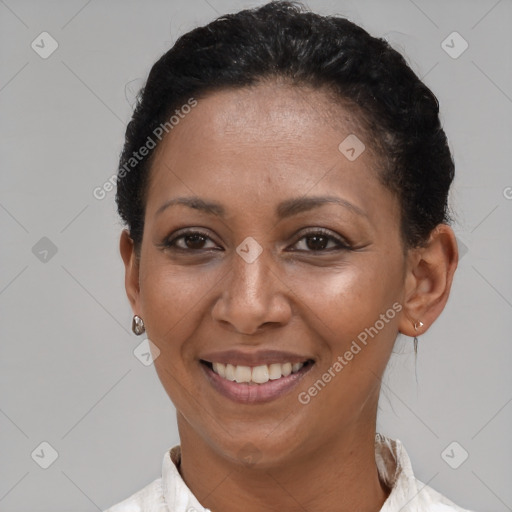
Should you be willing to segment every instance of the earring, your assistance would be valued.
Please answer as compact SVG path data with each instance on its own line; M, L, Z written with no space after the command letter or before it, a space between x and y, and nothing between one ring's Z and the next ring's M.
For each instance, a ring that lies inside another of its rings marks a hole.
M414 328L416 331L424 325L423 322L419 321L415 321L413 324Z
M145 331L145 327L142 318L137 315L136 314L133 318L132 323L132 330L134 334L139 335L143 334Z

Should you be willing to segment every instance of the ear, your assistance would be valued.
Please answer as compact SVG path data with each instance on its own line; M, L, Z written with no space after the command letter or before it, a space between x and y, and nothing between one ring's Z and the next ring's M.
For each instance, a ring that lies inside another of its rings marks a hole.
M128 230L124 229L121 234L120 241L120 251L125 267L125 286L126 292L134 313L136 315L138 311L139 285L139 261L135 249L134 243L131 238Z
M412 337L421 335L428 329L441 313L448 299L454 274L458 263L458 249L456 239L453 231L447 224L439 224L432 232L425 247L411 249L408 255L405 282L405 291L403 307L404 314L400 320L399 327L400 332ZM418 326L417 331L414 327L414 322L423 322L422 326Z

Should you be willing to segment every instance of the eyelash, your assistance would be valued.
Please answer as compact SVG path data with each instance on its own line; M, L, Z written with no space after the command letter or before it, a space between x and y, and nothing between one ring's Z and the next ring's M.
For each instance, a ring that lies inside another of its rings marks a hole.
M299 252L322 253L328 253L333 251L346 250L354 250L348 244L341 239L332 235L330 231L322 228L316 228L304 233L303 233L301 237L296 241L294 245L306 238L312 237L316 235L320 235L328 239L328 241L336 241L337 247L319 250L298 250ZM176 247L176 241L184 238L188 236L198 235L205 238L212 240L208 233L197 229L183 232L177 236L166 240L161 244L164 248L184 252L194 252L207 251L212 249L192 249ZM298 251L293 249L293 252Z

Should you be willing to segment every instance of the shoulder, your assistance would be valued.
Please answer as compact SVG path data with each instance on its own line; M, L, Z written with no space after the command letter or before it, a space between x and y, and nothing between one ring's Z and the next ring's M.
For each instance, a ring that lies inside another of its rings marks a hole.
M474 512L461 507L456 504L436 490L416 479L416 482L418 490L418 503L421 511L430 512Z
M112 506L103 512L162 512L166 511L164 497L162 487L162 479L158 478L139 491L135 493L126 499Z
M402 443L397 439L392 439L381 434L376 434L376 461L380 478L389 487L391 491L380 512L473 512L459 506L433 488L419 480L415 477L410 459Z

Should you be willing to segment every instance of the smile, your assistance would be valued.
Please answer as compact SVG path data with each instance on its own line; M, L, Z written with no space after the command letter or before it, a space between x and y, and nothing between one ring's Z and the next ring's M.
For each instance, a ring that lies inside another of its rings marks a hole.
M290 391L313 366L314 361L310 359L299 363L274 363L255 366L236 365L200 360L203 370L212 386L223 395L237 402L246 403L257 403L266 402L277 398Z
M288 362L283 364L276 363L267 365L261 365L253 367L247 366L218 363L212 363L212 367L213 371L222 377L230 381L235 381L238 383L245 383L263 384L271 380L276 380L282 377L286 377L293 373L297 373L306 363L293 363Z

